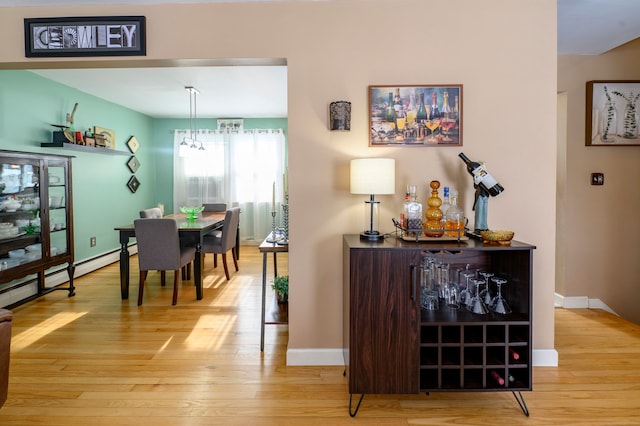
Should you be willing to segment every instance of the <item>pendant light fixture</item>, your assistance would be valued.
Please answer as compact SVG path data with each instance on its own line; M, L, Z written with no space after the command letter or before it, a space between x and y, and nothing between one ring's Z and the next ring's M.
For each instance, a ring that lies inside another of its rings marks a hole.
M197 140L197 96L200 92L196 88L192 86L185 86L185 88L189 93L190 110L189 121L189 125L191 145L189 145L190 148L197 149L203 151L205 150L203 142ZM187 145L186 136L181 143L181 145Z

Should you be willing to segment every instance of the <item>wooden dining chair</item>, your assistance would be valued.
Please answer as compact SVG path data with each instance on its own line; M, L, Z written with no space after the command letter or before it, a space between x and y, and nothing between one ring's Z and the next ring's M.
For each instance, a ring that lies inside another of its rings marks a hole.
M182 246L180 242L177 220L170 218L157 218L155 219L136 219L134 222L135 234L138 246L138 256L140 275L139 282L138 307L142 304L143 298L144 284L149 270L156 270L161 271L161 281L164 286L166 270L174 270L174 284L172 305L177 304L177 297L179 277L179 270L194 260L196 251L195 247Z
M239 206L226 211L224 223L221 232L217 235L208 234L203 237L202 250L203 253L214 253L214 269L217 265L215 258L216 254L221 254L226 278L228 281L230 278L227 262L226 252L231 251L236 272L239 270L237 260L236 249L236 245L240 211Z

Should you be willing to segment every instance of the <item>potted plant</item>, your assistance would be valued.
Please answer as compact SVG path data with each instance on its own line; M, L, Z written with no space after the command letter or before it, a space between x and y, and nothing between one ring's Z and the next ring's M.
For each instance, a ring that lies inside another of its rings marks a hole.
M276 276L273 281L272 285L272 289L276 292L278 302L284 303L288 301L288 276Z

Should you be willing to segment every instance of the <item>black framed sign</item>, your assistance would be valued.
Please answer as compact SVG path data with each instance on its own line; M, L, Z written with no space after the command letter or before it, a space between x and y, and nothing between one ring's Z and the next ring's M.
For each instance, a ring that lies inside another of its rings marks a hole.
M146 56L145 16L106 16L104 17L67 17L45 18L30 18L24 19L25 38L25 57L66 57L89 56Z

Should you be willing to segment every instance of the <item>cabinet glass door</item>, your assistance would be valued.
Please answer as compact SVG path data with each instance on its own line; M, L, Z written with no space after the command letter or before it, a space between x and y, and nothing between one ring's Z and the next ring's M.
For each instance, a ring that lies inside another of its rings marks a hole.
M40 168L38 162L30 162L19 161L15 162L1 162L0 168L0 272L14 268L42 259L40 216L39 174Z
M47 178L48 184L49 225L50 235L50 254L52 257L66 253L67 249L67 225L66 221L67 215L66 184L65 179L66 173L64 167L60 166L50 166L48 168L48 174Z

